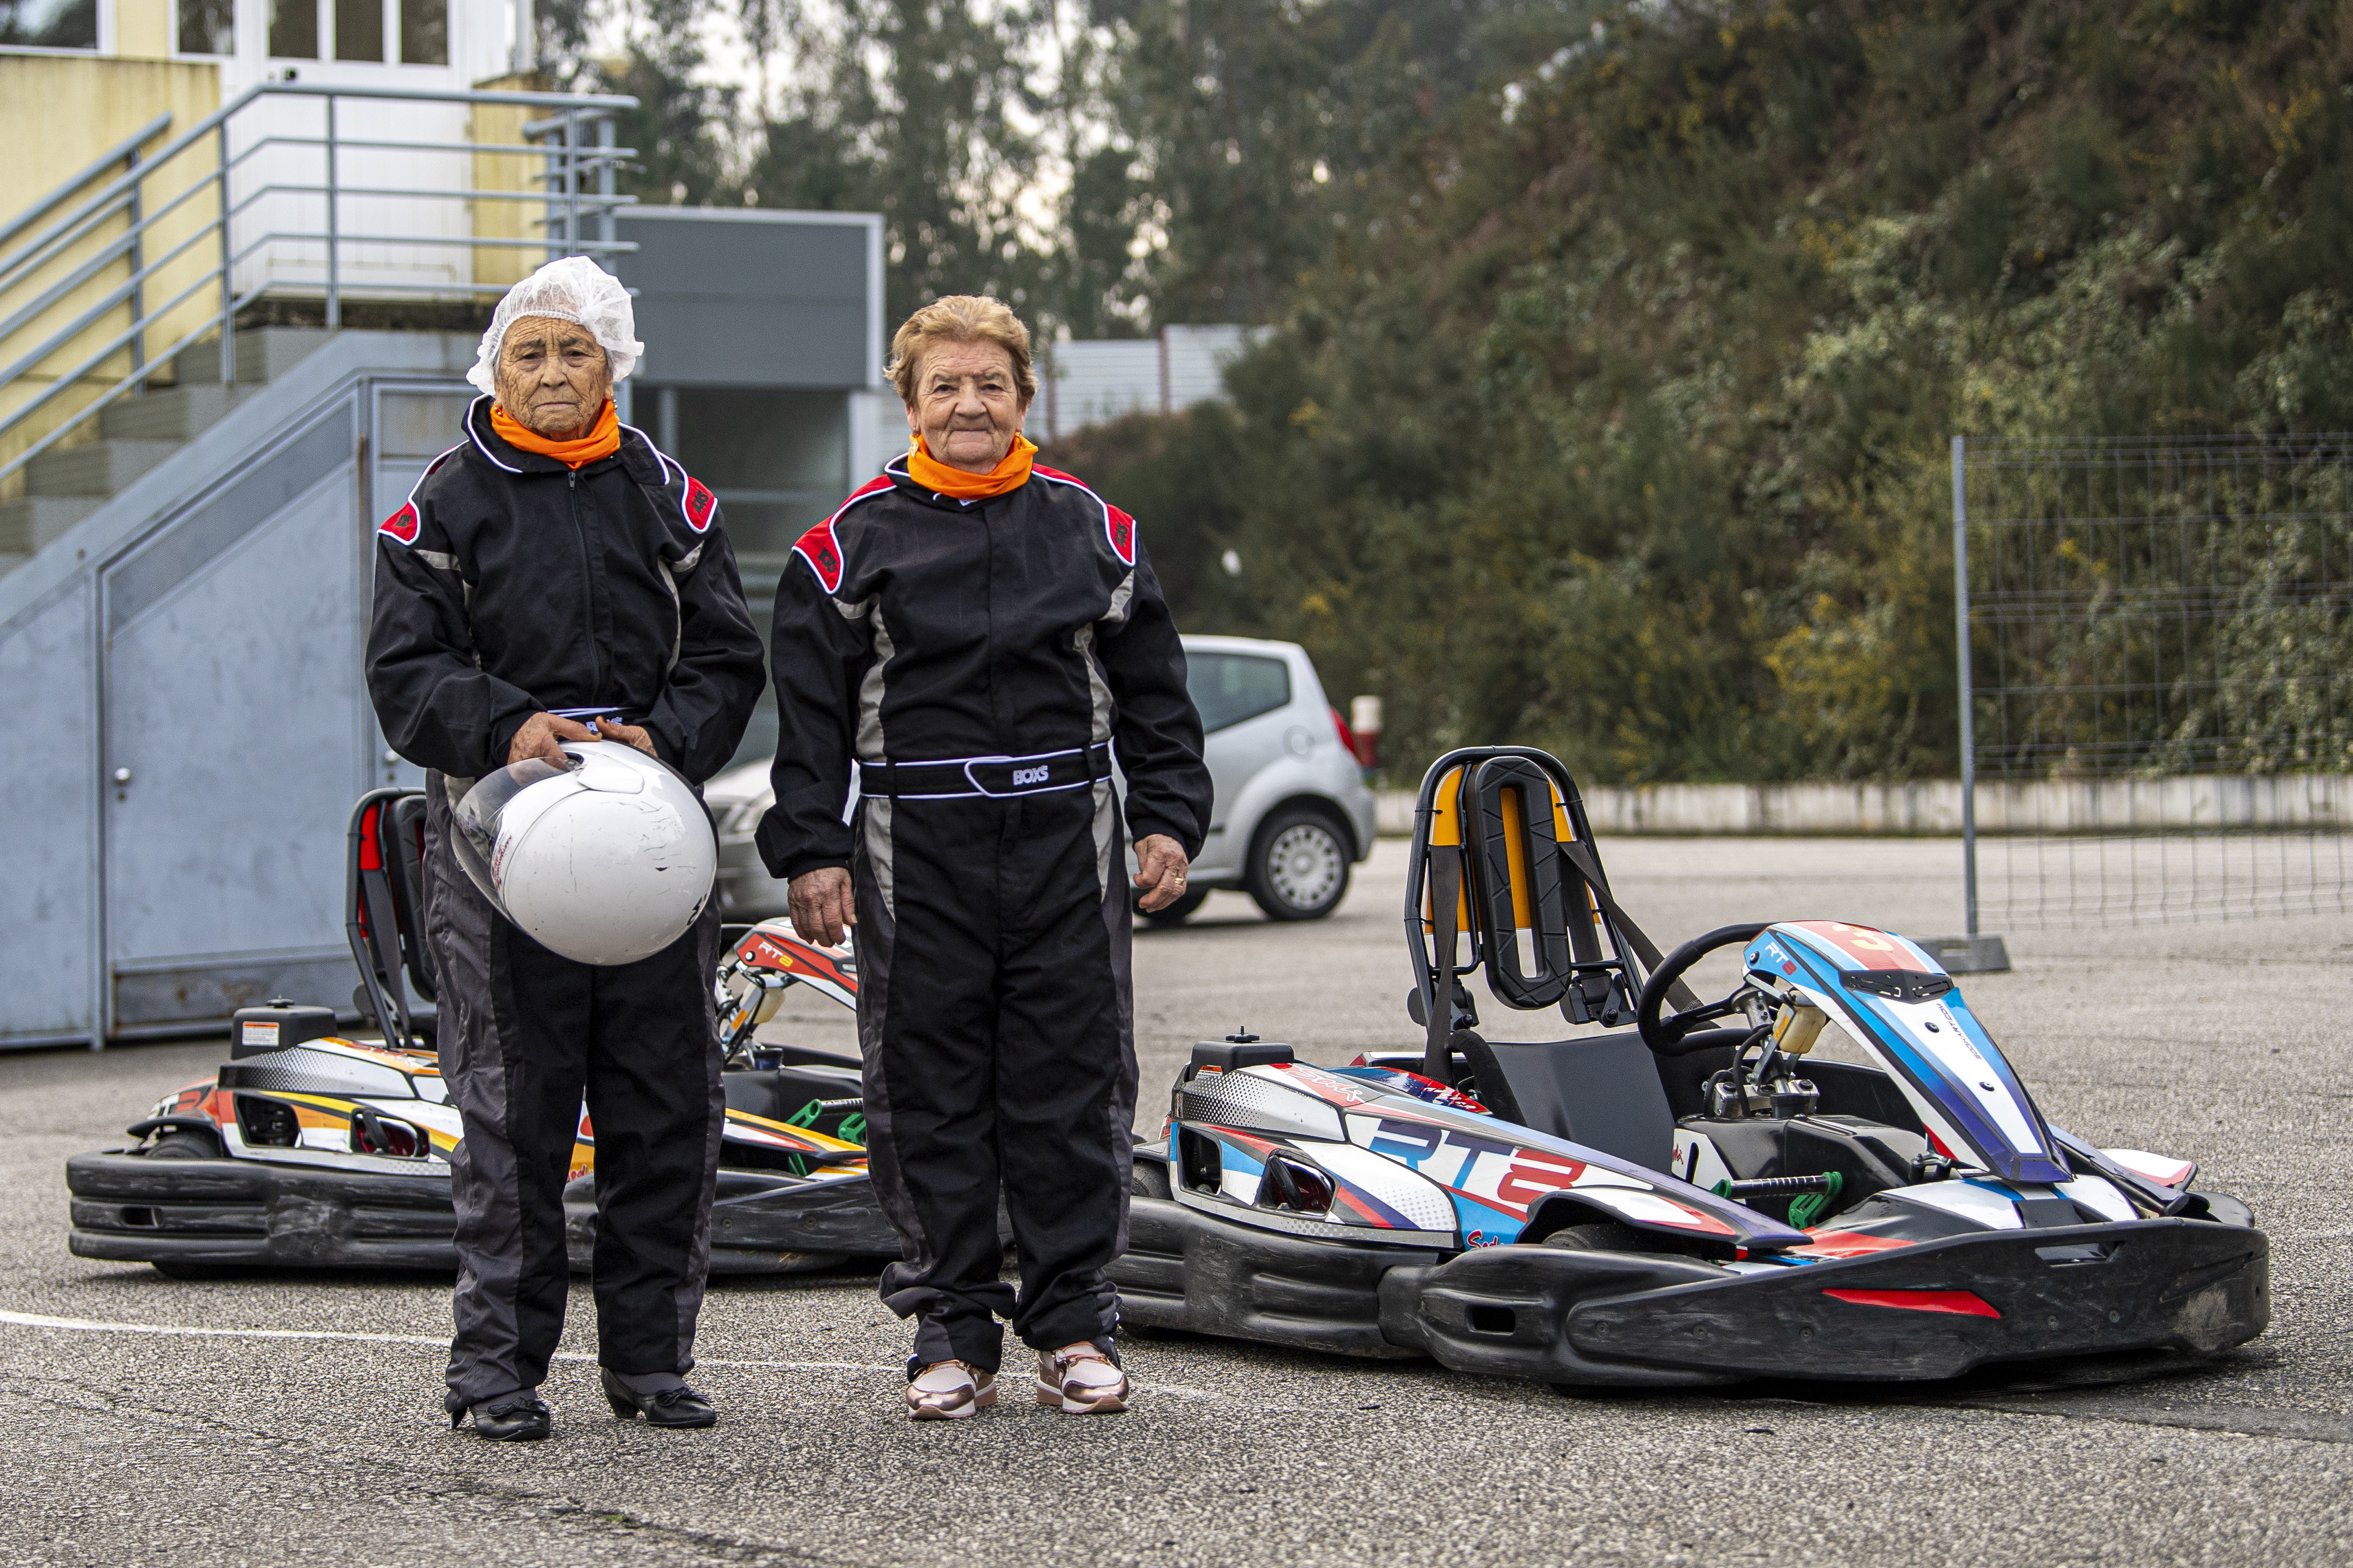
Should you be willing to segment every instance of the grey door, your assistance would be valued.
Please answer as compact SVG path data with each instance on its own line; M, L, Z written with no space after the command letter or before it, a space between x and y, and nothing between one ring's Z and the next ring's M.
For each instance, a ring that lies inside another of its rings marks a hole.
M108 569L103 579L105 915L111 1034L132 1037L210 1020L274 994L347 1007L353 977L342 931L344 824L355 795L372 781L359 655L368 528L356 459L365 394L358 388L298 425Z

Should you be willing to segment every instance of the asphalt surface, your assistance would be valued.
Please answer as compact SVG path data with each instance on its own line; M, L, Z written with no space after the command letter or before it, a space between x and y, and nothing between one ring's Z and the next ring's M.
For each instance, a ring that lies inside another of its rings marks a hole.
M438 1406L448 1281L281 1275L190 1283L68 1256L64 1159L112 1140L163 1091L214 1070L220 1044L0 1058L0 1562L47 1563L411 1563L417 1562L1284 1563L2320 1563L2353 1557L2352 1142L2342 1007L2353 937L2341 920L2061 931L2013 939L2017 972L1963 984L2054 1121L2094 1141L2185 1154L2252 1204L2273 1240L2276 1318L2264 1338L2202 1365L2165 1357L2052 1363L1929 1387L1759 1385L1684 1395L1570 1394L1409 1363L1363 1363L1198 1338L1138 1341L1125 1353L1143 1393L1127 1415L1074 1419L1035 1405L1018 1379L996 1411L971 1422L912 1425L899 1405L906 1334L855 1272L712 1289L695 1380L723 1409L716 1430L663 1434L611 1421L596 1389L589 1294L576 1287L566 1352L545 1391L559 1417L553 1442L510 1448L449 1431ZM1240 896L1218 894L1187 928L1138 936L1138 1026L1148 1122L1190 1041L1244 1026L1330 1062L1369 1046L1411 1047L1400 921L1402 851L1388 844L1329 921L1271 927ZM1958 927L1957 850L1949 844L1697 840L1606 844L1620 899L1665 942L1733 919L1835 916L1929 935ZM1490 1034L1544 1037L1546 1018L1487 1008ZM823 1036L843 1026L815 1015L784 1021Z

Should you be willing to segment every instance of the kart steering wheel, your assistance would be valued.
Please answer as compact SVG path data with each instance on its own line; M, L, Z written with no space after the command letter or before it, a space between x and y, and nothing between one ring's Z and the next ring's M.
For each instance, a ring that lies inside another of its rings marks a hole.
M1715 1003L1686 1009L1662 1018L1662 1010L1670 991L1699 959L1722 947L1746 943L1767 930L1769 921L1724 926L1686 942L1672 952L1647 979L1639 1000L1636 1021L1641 1039L1656 1055L1672 1058L1746 1042L1755 1031L1748 1027L1694 1030L1701 1024L1739 1012L1742 996L1748 987L1745 978L1730 995Z

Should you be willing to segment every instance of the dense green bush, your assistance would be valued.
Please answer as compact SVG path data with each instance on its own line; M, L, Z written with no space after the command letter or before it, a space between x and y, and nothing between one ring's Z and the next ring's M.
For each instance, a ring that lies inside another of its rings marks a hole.
M1233 372L1233 404L1089 431L1050 453L1136 512L1189 628L1294 637L1313 650L1334 694L1382 693L1398 775L1446 743L1508 739L1551 746L1594 781L1949 776L1955 771L1947 444L1954 433L2028 437L2338 428L2353 424L2353 30L2329 4L1661 4L1557 14L1557 49L1462 100L1383 171L1325 191L1333 247L1294 281L1272 342Z

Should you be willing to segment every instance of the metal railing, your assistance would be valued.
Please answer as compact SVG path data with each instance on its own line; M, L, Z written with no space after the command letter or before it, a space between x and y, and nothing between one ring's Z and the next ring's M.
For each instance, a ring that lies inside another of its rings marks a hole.
M0 455L38 432L0 464L2 483L209 336L217 335L222 384L236 381L235 326L239 312L267 296L323 300L325 325L340 327L347 297L466 298L503 293L510 284L459 278L412 282L374 276L354 283L347 253L353 247L607 257L637 248L614 237L614 213L636 199L615 192L616 168L635 151L616 145L615 116L638 101L625 96L340 87L276 82L257 85L150 154L143 148L170 126L161 115L21 214L0 224ZM521 126L521 142L388 139L343 134L337 107L351 100L392 100L542 110ZM466 156L469 176L445 184L368 185L343 177L353 153ZM448 233L370 234L348 227L346 203L459 202L468 216ZM525 204L538 237L475 234L482 204ZM269 122L268 105L283 100L316 100L323 109L321 135L289 134ZM483 188L472 178L482 156L538 159L541 168L512 188ZM274 178L263 154L283 148L317 149L322 175L317 184ZM323 208L323 227L282 227L268 221L283 197L311 198ZM278 252L305 245L324 249L311 275L278 265ZM60 415L54 406L78 391L92 395ZM150 355L154 336L170 336L169 345ZM19 401L7 395L47 383ZM239 288L240 271L260 275Z

